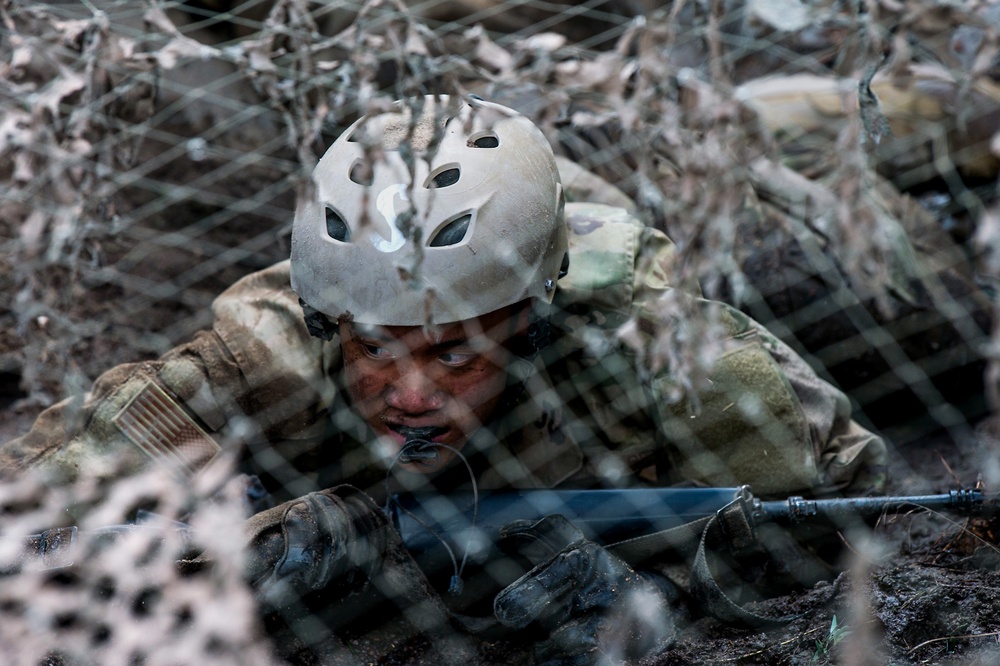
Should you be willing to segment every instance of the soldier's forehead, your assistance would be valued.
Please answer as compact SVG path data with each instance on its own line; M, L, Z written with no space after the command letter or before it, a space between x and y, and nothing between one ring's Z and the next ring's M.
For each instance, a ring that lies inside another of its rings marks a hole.
M483 331L475 319L438 326L389 326L385 325L352 323L353 331L355 335L377 340L384 340L388 341L414 337L421 334L426 341L436 343L446 339L452 340L465 338Z
M509 331L512 312L508 307L479 317L438 325L410 326L394 326L351 322L351 329L354 335L379 340L398 340L420 334L428 341L435 343L475 338L491 332L502 334Z

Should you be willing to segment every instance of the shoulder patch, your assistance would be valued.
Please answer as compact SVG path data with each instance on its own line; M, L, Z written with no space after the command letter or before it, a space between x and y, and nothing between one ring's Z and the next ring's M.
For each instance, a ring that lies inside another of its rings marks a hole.
M111 420L127 439L156 461L174 466L190 474L196 473L216 456L221 448L194 420L190 415L161 388L150 380Z

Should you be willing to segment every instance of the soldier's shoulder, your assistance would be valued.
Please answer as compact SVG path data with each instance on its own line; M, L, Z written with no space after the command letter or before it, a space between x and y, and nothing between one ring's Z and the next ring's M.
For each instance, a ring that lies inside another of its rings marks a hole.
M565 217L571 236L580 237L585 237L601 230L605 233L617 231L622 232L622 227L643 227L643 223L626 208L605 203L591 202L570 202L566 204Z
M298 304L297 299L290 285L290 260L284 260L264 269L245 275L222 292L214 301L213 308L218 313L227 312L233 308L241 307L249 301L260 304L267 303L280 307Z
M625 313L630 309L635 272L636 256L645 226L640 220L623 208L597 203L571 203L566 206L566 221L569 233L570 253L570 265L568 275L560 281L557 296L566 306L571 302L589 305L606 311Z
M564 157L557 156L556 161L567 202L598 202L631 210L635 210L635 202L620 189L602 178Z
M215 321L213 328L232 349L253 346L259 347L261 339L272 352L276 346L288 350L298 350L307 355L315 353L316 341L310 338L302 319L302 311L297 298L290 285L289 261L286 260L241 278L216 298L212 306Z
M595 271L605 274L611 265L631 264L636 251L639 237L645 229L643 222L623 208L599 203L567 203L565 217L569 239L571 263L569 278L570 283L577 283L582 276L589 275ZM617 274L618 279L628 279L628 274ZM614 278L611 274L605 278Z
M263 269L247 274L235 282L223 292L222 296L252 292L275 291L292 293L290 285L290 260L286 259Z

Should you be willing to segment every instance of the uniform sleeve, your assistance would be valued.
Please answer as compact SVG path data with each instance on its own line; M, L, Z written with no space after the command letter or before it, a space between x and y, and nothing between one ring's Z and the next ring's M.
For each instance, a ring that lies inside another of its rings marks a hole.
M735 308L691 295L687 304L711 316L724 331L722 351L706 379L694 389L680 390L668 362L650 378L673 481L694 481L716 486L748 484L760 495L815 494L843 492L860 494L877 491L884 485L886 449L884 441L852 420L850 403L843 393L820 378L799 355L755 321ZM656 332L676 323L663 318L663 302L671 288L667 282L675 249L661 232L646 228L640 234L633 297L633 329L648 350L655 344Z
M28 433L0 447L0 477L12 477L30 468L44 468L69 481L84 475L108 478L131 474L154 463L170 463L194 471L220 451L241 446L248 437L262 437L271 441L301 440L316 436L326 389L322 343L307 334L296 299L288 286L287 261L243 279L218 297L213 305L214 328L198 333L191 341L168 352L158 360L117 366L101 375L87 394L67 399L42 412Z

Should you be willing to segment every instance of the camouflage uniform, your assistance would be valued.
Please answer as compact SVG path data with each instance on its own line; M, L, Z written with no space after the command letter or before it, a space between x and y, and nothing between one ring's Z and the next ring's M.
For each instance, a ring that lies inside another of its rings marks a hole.
M552 313L553 342L533 361L514 361L511 383L525 387L519 399L468 444L467 451L482 451L481 487L550 487L562 484L665 484L687 480L714 485L748 483L762 494L831 490L866 491L879 484L885 453L884 442L852 421L846 396L820 380L797 355L745 315L727 308L722 315L731 343L712 373L709 389L677 402L667 396L672 381L668 369L645 378L639 358L618 340L617 329L633 317L640 331L654 331L653 304L671 288L666 281L675 249L663 234L646 226L623 209L600 204L569 203L566 210L572 259L570 274L560 282ZM219 296L213 306L215 326L155 361L119 366L100 376L87 396L68 399L43 412L30 432L0 448L0 469L6 477L29 467L46 466L69 480L84 475L112 476L132 473L149 464L151 456L197 469L220 450L236 453L246 471L261 473L269 486L291 497L347 482L376 494L386 467L365 424L350 410L343 386L340 345L309 336L296 295L290 290L288 261L245 277Z

